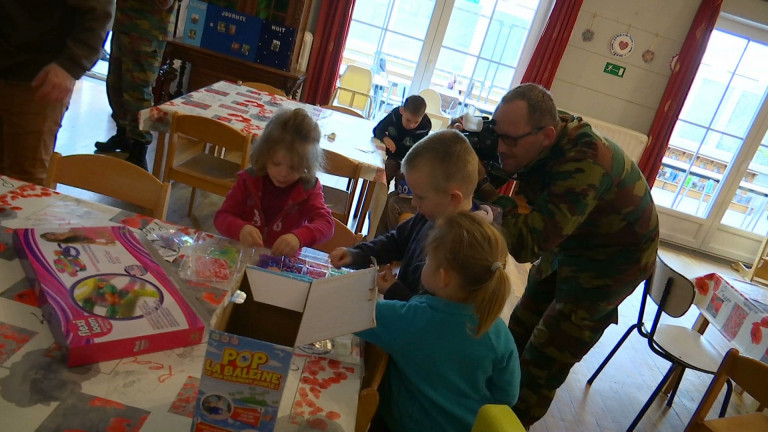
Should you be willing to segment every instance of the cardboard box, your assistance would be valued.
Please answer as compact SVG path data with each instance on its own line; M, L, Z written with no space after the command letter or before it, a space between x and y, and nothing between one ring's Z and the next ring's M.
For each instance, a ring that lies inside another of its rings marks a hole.
M261 18L218 6L206 2L207 8L205 14L205 29L202 34L200 46L207 49L248 61L254 61L257 54L257 48L263 23ZM185 27L185 36L188 33Z
M192 430L196 432L221 431L272 431L277 421L277 413L292 360L294 347L370 328L375 326L376 271L372 268L320 279L248 266L240 288L247 298L240 304L230 303L224 307L223 312L211 331L198 393Z
M43 315L48 322L57 343L68 352L68 367L133 356L201 343L205 327L153 255L129 228L121 226L103 227L38 229L19 229L14 232L14 245L25 272L34 286Z

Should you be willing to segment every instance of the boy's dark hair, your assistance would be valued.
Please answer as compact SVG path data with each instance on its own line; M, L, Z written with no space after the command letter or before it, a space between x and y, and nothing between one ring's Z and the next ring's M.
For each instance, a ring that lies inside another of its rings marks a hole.
M403 106L404 110L410 114L417 116L423 116L426 111L426 102L424 98L418 95L411 95L405 99Z

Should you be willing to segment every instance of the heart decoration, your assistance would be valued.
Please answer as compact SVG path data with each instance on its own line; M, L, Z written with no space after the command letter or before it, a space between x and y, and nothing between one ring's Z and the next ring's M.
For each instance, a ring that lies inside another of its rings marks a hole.
M631 35L627 33L619 33L614 36L611 41L610 46L611 52L613 56L618 57L625 57L629 55L632 51L634 47L634 41Z

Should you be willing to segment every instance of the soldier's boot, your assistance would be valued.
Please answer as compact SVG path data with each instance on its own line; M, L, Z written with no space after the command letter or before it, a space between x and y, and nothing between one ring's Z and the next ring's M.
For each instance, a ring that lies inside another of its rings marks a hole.
M129 139L131 143L129 152L129 156L125 160L138 166L143 169L148 171L148 166L146 157L147 155L147 150L150 143L137 140L133 140Z
M125 127L118 127L116 133L114 135L104 142L96 142L95 147L97 152L126 152L131 150L131 139L127 137Z

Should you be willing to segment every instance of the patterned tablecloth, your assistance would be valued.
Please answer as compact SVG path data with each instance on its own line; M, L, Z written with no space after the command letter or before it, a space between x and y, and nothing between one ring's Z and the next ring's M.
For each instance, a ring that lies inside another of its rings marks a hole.
M701 314L723 334L741 353L768 363L768 290L764 287L714 273L695 278L696 293L694 303L700 310Z
M0 176L0 413L5 422L2 430L27 431L97 430L134 431L189 431L206 348L204 344L67 369L62 353L55 344L47 323L43 321L33 293L15 253L12 243L13 228L126 225L146 235L158 231L183 228L100 204L85 201L37 186ZM344 357L335 352L320 356L298 350L293 360L278 414L278 431L288 431L314 427L320 430L353 431L362 371L359 345L356 338L349 336L339 340L338 346L344 347ZM180 283L181 292L205 322L209 322L214 311L224 298L224 291L218 288ZM311 383L324 377L317 370L331 372L340 359L346 373L345 379L322 390ZM179 268L176 260L164 263L169 276ZM13 427L9 426L8 419L13 419Z
M226 81L221 81L160 105L139 112L139 129L164 133L168 131L173 113L193 114L213 118L229 124L242 131L252 133L256 139L274 113L280 109L303 108L317 121L323 134L321 141L321 148L338 153L363 164L361 177L374 183L369 211L370 233L374 233L386 201L387 189L385 182L384 161L385 153L383 144L372 138L372 130L376 123L368 119L361 118L303 103ZM165 156L165 146L157 155L153 173L161 179ZM166 139L163 133L157 140Z

